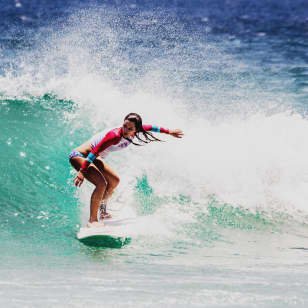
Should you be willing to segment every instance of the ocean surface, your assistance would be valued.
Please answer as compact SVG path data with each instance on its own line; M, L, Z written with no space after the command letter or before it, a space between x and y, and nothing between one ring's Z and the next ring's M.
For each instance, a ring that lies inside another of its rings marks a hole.
M78 0L0 0L0 175L0 307L137 307L308 307L308 2L304 0L151 0L82 1ZM164 135L158 135L164 142L135 147L110 155L106 161L120 177L121 182L109 204L111 211L128 211L136 216L135 234L128 243L120 247L97 248L86 246L77 240L76 234L88 219L90 197L93 187L86 182L78 189L72 184L75 173L68 161L69 152L105 127L119 127L128 112L139 112L145 123L184 130L183 140Z

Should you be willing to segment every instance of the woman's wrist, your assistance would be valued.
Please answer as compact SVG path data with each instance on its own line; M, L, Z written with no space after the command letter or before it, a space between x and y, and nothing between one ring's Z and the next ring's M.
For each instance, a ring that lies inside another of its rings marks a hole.
M79 174L83 176L84 176L85 170L81 168L80 167Z

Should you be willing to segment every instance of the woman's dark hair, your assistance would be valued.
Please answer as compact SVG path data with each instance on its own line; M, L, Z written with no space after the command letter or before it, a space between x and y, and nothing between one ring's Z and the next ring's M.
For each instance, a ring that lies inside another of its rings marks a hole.
M160 139L156 138L153 134L149 132L144 130L142 123L142 119L141 116L135 113L129 113L124 119L124 121L127 120L134 123L135 125L136 130L136 134L135 135L137 139L143 143L149 143L153 141L161 141ZM127 138L124 139L126 139L133 144L136 145L140 146L141 144L134 143L131 139ZM141 134L143 135L145 139L141 139L139 135Z

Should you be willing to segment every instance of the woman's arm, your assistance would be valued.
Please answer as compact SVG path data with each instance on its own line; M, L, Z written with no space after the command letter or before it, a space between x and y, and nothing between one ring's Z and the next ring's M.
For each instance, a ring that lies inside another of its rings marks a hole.
M182 138L184 134L183 133L180 129L171 130L169 129L165 129L165 128L154 125L143 125L143 129L146 131L150 131L155 132L164 133L172 135L174 137L178 138Z

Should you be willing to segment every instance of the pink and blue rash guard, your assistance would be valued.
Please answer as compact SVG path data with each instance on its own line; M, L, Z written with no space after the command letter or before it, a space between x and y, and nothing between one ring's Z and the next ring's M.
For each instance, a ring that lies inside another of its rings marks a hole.
M81 167L81 171L86 171L90 164L95 160L97 156L99 156L104 159L110 152L118 151L123 149L132 143L126 139L130 139L131 140L135 137L132 137L125 139L122 135L122 127L118 128L105 130L93 136L90 140L92 151L88 155ZM169 130L164 128L153 125L143 125L143 129L146 131L150 131L164 133L168 134Z

